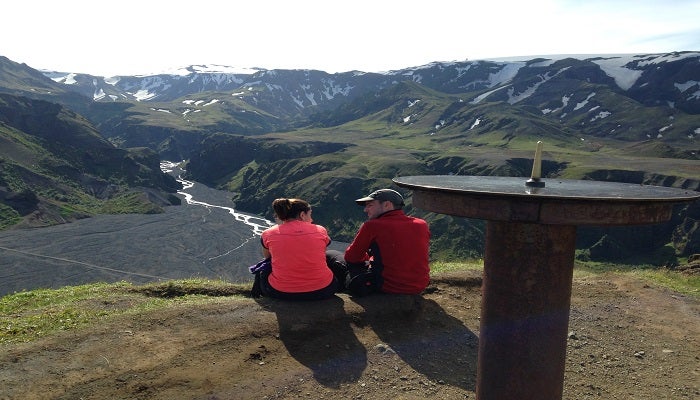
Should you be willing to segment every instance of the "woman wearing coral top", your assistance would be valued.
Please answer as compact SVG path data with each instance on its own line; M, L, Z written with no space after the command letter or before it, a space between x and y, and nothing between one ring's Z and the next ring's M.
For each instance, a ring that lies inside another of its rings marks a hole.
M312 211L308 202L298 199L279 198L273 201L272 206L279 223L263 232L261 236L263 256L271 261L271 271L263 271L260 276L261 291L264 296L290 300L316 300L330 297L343 289L346 271L343 264L343 255L339 252L326 250L331 241L324 226L314 224L311 215Z

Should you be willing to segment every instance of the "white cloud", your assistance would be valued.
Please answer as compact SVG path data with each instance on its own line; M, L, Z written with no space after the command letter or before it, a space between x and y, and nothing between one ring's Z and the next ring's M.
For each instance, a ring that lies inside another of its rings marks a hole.
M439 61L553 54L650 53L685 50L700 50L700 0L651 1L647 0L506 0L495 2L436 0L429 2L410 0L355 1L287 0L250 1L206 0L185 4L161 0L26 0L3 4L3 23L0 27L0 36L13 39L0 41L0 54L36 68L103 75L152 73L195 64L217 64L235 67L290 68L312 68L335 72L354 70L379 71L409 67Z

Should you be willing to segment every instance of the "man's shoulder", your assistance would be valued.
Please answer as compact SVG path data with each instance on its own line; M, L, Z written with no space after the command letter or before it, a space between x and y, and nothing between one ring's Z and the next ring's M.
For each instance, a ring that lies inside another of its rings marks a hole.
M408 216L412 221L424 224L427 224L427 222L423 219L419 217L409 216Z
M425 220L418 217L413 217L409 216L409 223L417 229L425 230L429 230L428 225L428 224Z
M399 225L403 226L407 229L413 231L417 229L422 230L429 231L428 223L423 219L418 217L402 214L397 217Z
M406 213L402 210L394 210L399 212L392 213L390 216L394 218L405 220L422 222L425 223L425 222L426 221L421 218L405 214Z
M410 224L414 223L423 224L428 224L425 220L421 218L407 215L401 210L395 210L387 213L378 218L366 221L365 224L374 224L381 225L385 223L394 223L398 222Z

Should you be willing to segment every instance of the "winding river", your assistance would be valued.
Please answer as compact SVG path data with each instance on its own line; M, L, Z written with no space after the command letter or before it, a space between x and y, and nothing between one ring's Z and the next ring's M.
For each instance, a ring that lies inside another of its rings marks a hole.
M51 288L88 283L126 281L136 283L203 277L244 283L253 279L247 268L261 258L259 234L274 223L265 218L235 210L229 192L213 189L202 184L185 180L180 177L181 171L176 162L163 162L160 168L176 177L183 185L183 189L177 193L185 199L182 205L166 207L165 213L150 215L102 215L52 227L0 231L0 296L18 291L40 288Z
M169 161L164 161L160 163L162 172L172 174L176 173L176 179L183 185L183 189L177 193L185 197L186 204L201 206L207 208L218 208L226 211L232 216L234 220L242 223L251 227L253 234L258 236L266 229L275 223L258 216L237 212L234 208L220 205L212 204L202 201L195 200L189 191L192 191L196 184L195 182L184 180L181 175L182 171L179 166L180 163ZM225 192L228 197L230 194Z

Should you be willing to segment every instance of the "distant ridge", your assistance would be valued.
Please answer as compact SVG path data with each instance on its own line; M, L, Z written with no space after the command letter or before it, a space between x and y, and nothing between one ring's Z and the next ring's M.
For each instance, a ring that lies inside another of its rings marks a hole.
M83 117L105 140L120 149L147 149L162 160L184 160L187 178L228 192L238 208L256 214L266 214L273 198L292 195L312 201L322 223L336 240L349 241L364 216L358 208L337 206L347 199L377 187L391 185L394 176L424 174L524 176L530 172L533 145L538 141L546 142L542 174L552 178L588 179L671 186L697 190L700 186L700 51L656 54L617 54L544 56L503 61L475 60L440 62L380 73L354 71L334 74L315 70L231 70L227 67L200 65L181 68L178 75L121 76L105 78L83 74L45 75L24 65L0 58L0 92L61 105ZM671 222L661 227L619 232L604 230L581 233L579 246L590 259L637 257L672 266L676 258L700 251L700 231L694 221L696 210L675 214ZM441 216L429 216L435 229L436 257L479 257L483 230L477 223Z

